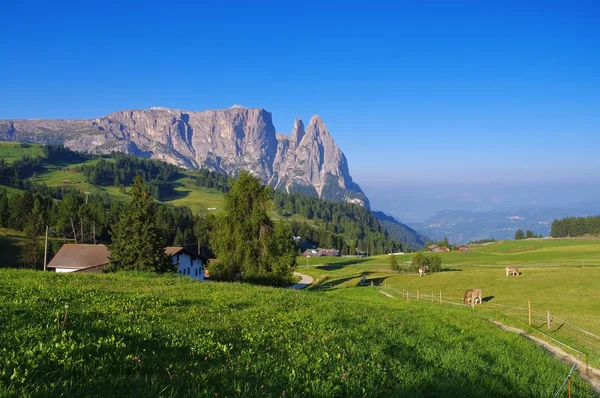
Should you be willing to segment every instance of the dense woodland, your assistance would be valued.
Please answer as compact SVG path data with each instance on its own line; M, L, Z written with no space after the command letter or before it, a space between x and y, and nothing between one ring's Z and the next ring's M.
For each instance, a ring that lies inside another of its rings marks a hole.
M586 217L569 217L559 220L554 220L551 227L551 235L553 238L568 237L576 237L586 235L600 235L600 216L590 216Z
M27 248L30 253L22 261L23 265L32 267L40 265L42 246L38 237L45 233L45 227L49 226L51 241L50 253L66 240L82 243L111 243L111 226L116 224L124 207L123 203L113 200L105 193L86 196L73 186L51 187L28 180L43 172L47 164L66 164L93 159L91 155L77 153L60 146L44 146L44 158L34 158L27 156L10 164L0 159L0 185L18 189L23 192L10 192L0 188L0 226L26 232L28 243ZM324 201L298 194L288 194L268 189L268 194L276 211L284 216L299 214L312 221L314 225L294 221L290 223L293 234L316 246L339 249L343 254L355 254L357 250L377 254L402 250L400 243L388 237L382 225L370 211L357 205ZM172 189L173 181L181 176L181 171L175 166L161 162L113 152L109 159L101 158L97 163L79 166L89 182L96 185L121 186L131 183L137 175L145 181L152 196L157 199ZM188 207L161 205L156 208L155 217L164 245L184 245L190 250L197 250L206 257L212 255L208 236L215 224L213 216L195 216ZM205 169L191 174L196 185L226 192L230 190L231 178Z
M293 233L305 240L315 243L324 248L334 248L339 250L344 254L355 254L357 250L374 254L383 254L402 250L402 245L396 240L389 238L388 233L374 214L366 208L355 204L326 201L296 193L285 193L275 190L273 194L273 205L276 211L283 216L300 215L310 220L315 220L315 224L318 228L311 227L307 222L292 222Z
M159 161L141 158L116 152L112 152L110 155L111 160L101 159L96 164L79 166L79 169L85 176L88 182L94 185L120 187L123 191L125 186L130 186L136 176L142 177L148 186L151 196L158 200L162 200L167 195L173 193L173 180L177 178L179 174L179 168L174 165Z

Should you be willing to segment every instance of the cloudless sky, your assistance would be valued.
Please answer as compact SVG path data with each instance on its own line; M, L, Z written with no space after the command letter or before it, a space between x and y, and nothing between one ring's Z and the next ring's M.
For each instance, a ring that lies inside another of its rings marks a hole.
M458 182L599 181L600 175L600 3L596 1L498 1L330 2L244 1L170 2L132 1L48 2L5 0L0 4L0 118L93 118L118 110L163 106L188 110L224 108L237 104L271 110L278 132L290 134L296 115L306 122L313 114L320 114L347 157L355 180L373 185L388 182Z

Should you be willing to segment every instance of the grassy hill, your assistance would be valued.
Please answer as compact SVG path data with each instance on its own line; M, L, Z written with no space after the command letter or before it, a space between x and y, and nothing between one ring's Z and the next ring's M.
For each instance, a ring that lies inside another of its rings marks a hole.
M500 330L466 307L443 306L435 307L422 302L386 299L374 289L340 289L330 292L302 292L237 284L201 283L175 276L113 274L107 275L61 274L0 269L0 339L2 343L0 359L0 396L45 396L61 394L69 396L437 396L511 397L550 396L556 392L570 368L519 336ZM593 397L591 388L574 375L572 389L579 397Z
M9 163L22 158L27 155L33 157L42 156L43 154L42 148L40 145L30 144L26 144L14 142L0 142L0 157Z
M522 327L527 321L527 307L530 300L533 311L534 325L539 331L550 334L561 341L572 343L589 354L590 360L600 367L600 340L590 339L568 327L560 327L567 322L600 336L600 313L596 308L600 298L598 283L600 279L600 239L533 239L529 240L496 242L484 245L473 245L470 253L457 252L435 253L442 257L444 271L420 277L416 274L404 274L390 271L389 256L378 256L367 258L311 258L306 269L306 258L299 258L298 262L302 272L314 276L321 286L334 289L357 286L362 276L378 285L387 287L392 294L399 296L408 291L414 300L417 291L431 299L432 292L436 303L441 290L444 297L459 303L465 290L472 288L481 288L488 301L480 308L488 310L488 316L492 318L498 314L505 314L518 321L516 325ZM504 268L507 264L516 265L523 274L518 277L506 277ZM555 321L548 331L546 323L547 311L564 322ZM410 262L411 255L397 256L398 262Z

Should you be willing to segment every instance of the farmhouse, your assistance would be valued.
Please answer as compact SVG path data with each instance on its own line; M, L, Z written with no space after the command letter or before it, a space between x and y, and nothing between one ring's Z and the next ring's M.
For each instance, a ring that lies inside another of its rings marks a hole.
M450 250L449 248L437 245L432 245L428 246L428 251L431 252L449 252Z
M96 273L101 271L109 262L110 251L108 247L104 245L82 244L64 244L47 266L48 269L53 270L58 273L77 272ZM181 275L185 275L198 280L204 280L205 274L205 268L200 257L186 250L182 247L166 247L165 252L171 257L173 264L178 264L178 271Z
M103 245L83 244L64 244L48 264L47 268L58 273L78 272L93 273L99 272L109 263L109 259L110 252L107 246Z
M167 254L171 257L173 264L178 265L178 271L181 275L185 275L198 280L204 280L205 274L204 266L200 257L186 250L182 247L167 247L165 250Z
M460 245L456 246L456 251L467 252L471 252L470 246L462 244L464 245Z
M302 254L304 257L309 256L313 257L328 256L340 256L340 251L336 249L328 249L319 248L315 249L309 249L305 250Z

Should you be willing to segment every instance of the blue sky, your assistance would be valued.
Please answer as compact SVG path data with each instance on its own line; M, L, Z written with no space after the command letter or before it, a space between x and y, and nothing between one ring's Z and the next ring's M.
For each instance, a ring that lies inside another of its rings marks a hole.
M290 134L295 116L307 121L314 114L320 114L347 157L355 180L377 189L390 182L395 186L415 182L512 183L577 180L586 183L600 180L600 7L598 1L530 2L402 2L319 2L245 1L181 3L173 2L41 2L6 0L0 6L3 21L0 27L0 118L87 118L105 115L115 110L161 106L193 110L221 108L237 104L271 110L277 131Z

